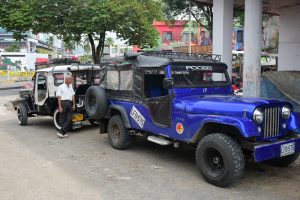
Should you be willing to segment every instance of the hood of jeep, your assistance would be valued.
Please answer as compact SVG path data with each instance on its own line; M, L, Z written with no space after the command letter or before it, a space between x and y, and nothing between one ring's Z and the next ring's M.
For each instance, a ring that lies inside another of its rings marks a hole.
M271 99L251 98L245 98L236 96L228 95L223 96L217 95L206 95L208 96L192 95L194 96L179 97L176 99L175 108L182 110L188 113L200 114L215 115L243 116L244 112L252 115L253 112L256 107L273 105L276 106L282 106L289 103L283 101Z

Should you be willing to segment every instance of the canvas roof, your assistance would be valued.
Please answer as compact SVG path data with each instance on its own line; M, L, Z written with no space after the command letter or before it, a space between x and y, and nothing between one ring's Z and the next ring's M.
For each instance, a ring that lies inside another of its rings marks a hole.
M190 59L187 57L179 57L182 59L176 58L178 59L173 59L165 57L155 56L148 55L144 55L140 53L134 53L136 54L131 54L125 55L126 60L137 67L142 68L148 68L163 67L168 65L172 63L192 63L211 64L215 64L220 63L218 64L223 64L222 62L209 60L205 60L201 59L201 57L194 59Z
M140 55L136 57L137 58L133 60L132 64L133 64L137 67L143 68L147 67L151 68L156 67L160 67L167 66L170 62L170 60L165 58L164 58L149 56Z
M91 65L64 65L60 66L55 66L38 70L36 71L39 72L61 72L68 71L72 72L76 71L91 70L97 70L101 69L101 67L96 65L97 66Z

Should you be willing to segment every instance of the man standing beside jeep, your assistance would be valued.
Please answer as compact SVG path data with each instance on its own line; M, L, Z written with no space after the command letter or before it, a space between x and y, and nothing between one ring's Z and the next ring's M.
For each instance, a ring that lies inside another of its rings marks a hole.
M58 107L59 111L61 114L61 121L62 123L61 128L57 134L60 138L64 138L68 137L67 131L71 128L72 117L72 113L75 109L75 97L74 95L75 93L73 89L72 84L73 79L72 76L67 75L65 79L65 83L61 84L58 88L57 94L58 98Z

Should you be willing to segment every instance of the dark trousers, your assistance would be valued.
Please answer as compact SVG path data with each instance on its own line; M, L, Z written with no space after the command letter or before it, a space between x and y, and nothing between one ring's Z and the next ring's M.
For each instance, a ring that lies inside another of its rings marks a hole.
M62 106L63 112L61 114L61 120L62 124L60 132L63 134L67 133L72 127L72 101L70 101L62 100Z

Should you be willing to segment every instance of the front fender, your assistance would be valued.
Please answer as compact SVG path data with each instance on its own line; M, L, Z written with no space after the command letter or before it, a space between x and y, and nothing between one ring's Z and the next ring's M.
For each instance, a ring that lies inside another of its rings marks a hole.
M232 126L236 128L240 131L242 137L246 138L255 137L261 136L261 133L259 133L256 125L251 119L247 118L240 118L224 116L220 117L221 116L209 116L202 120L201 127L196 133L191 140L191 142L194 142L198 137L202 129L209 123L216 123L218 124Z
M20 98L16 99L11 101L11 102L14 108L16 109L16 106L18 106L18 104L22 103L26 103L26 99L24 98Z
M243 137L247 138L260 136L262 134L258 132L257 126L251 119L247 118L240 118L228 117L224 117L220 118L219 116L213 118L211 117L203 120L202 123L202 127L207 123L212 122L227 125L233 126L239 130Z

